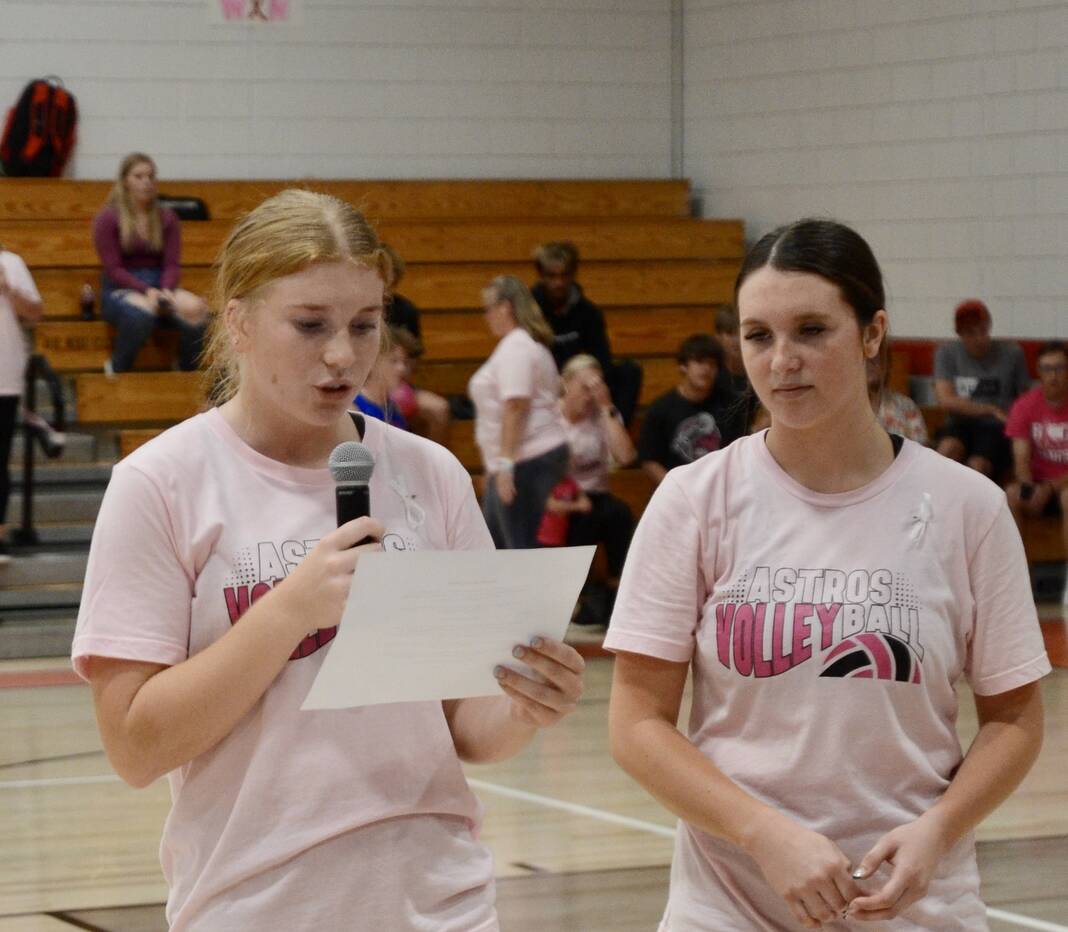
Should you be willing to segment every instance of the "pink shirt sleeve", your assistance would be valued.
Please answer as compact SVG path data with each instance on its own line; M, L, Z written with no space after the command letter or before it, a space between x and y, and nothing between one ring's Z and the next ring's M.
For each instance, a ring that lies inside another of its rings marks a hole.
M113 208L104 208L94 217L93 230L94 244L107 278L116 286L135 290L142 293L149 291L147 286L124 268L118 216Z
M511 339L502 345L496 364L500 392L502 401L517 398L532 398L535 391L535 381L537 370L537 344L531 345L530 341Z
M609 629L604 642L606 649L644 654L675 662L688 662L693 654L699 617L707 595L702 564L701 532L696 514L686 494L670 472L654 494L640 521L629 551Z
M1032 415L1030 408L1031 397L1030 393L1026 393L1015 400L1012 405L1005 424L1004 433L1009 438L1030 440L1030 422Z
M1008 691L1031 682L1050 672L1051 667L1046 654L1030 586L1028 566L1021 538L1006 503L1002 505L990 528L980 541L970 561L969 572L975 605L974 629L965 664L965 674L976 695L994 695Z
M95 526L72 651L75 669L83 677L87 676L89 656L101 656L173 665L187 659L191 608L196 573L179 554L183 551L172 513L157 483L139 469L121 463L114 468Z
M163 209L161 213L163 232L163 249L161 283L161 288L170 290L177 287L180 280L180 262L181 240L180 221L176 214L170 209Z

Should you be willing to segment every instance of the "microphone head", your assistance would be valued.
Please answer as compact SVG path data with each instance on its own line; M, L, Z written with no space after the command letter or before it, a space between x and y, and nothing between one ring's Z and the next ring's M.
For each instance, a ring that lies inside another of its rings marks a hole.
M329 457L329 468L336 483L353 483L364 484L368 483L373 473L375 462L370 450L364 444L354 441L346 441L336 446Z

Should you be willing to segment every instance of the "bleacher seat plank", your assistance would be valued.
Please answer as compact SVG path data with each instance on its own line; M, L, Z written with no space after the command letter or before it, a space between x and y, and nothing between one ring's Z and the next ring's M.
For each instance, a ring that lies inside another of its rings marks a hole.
M683 339L693 333L711 330L711 310L707 307L697 306L686 308L631 309L608 309L605 314L610 340L616 354L640 358L673 354ZM104 321L48 320L39 325L35 332L35 347L58 372L75 372L100 369L112 350L113 331ZM424 361L485 360L495 347L495 340L486 329L481 312L472 311L430 314L423 317ZM140 370L166 369L171 367L177 351L177 333L172 330L157 330L137 357L136 368Z
M733 284L739 264L729 260L656 260L637 262L590 262L582 266L580 279L587 295L602 307L654 308L658 307L729 304L733 296ZM464 263L412 265L399 290L426 312L480 308L481 291L497 274L512 274L529 283L533 277L531 263ZM44 301L46 318L76 317L79 291L85 282L98 288L100 276L97 268L86 267L77 269L39 269L34 271L35 281ZM207 296L212 286L211 270L206 267L188 267L183 270L182 287Z
M182 420L195 414L204 404L203 378L200 373L170 372L124 373L112 378L96 373L77 375L75 382L78 422L88 424L167 424Z
M389 243L410 263L473 262L529 262L536 246L551 239L567 239L575 243L585 261L607 261L665 259L741 259L744 251L743 227L740 221L666 218L647 220L514 220L410 222L388 221L378 227L382 238ZM90 224L85 221L20 221L0 221L0 242L21 256L30 267L67 268L93 266L99 262L91 238ZM231 221L212 221L182 224L182 260L184 266L211 265L233 225Z
M580 281L588 297L600 306L641 307L691 306L698 304L727 304L732 300L734 279L737 273L737 263L693 260L676 261L614 262L585 263L581 269ZM481 291L495 275L511 274L529 283L533 277L529 263L444 264L442 265L415 265L409 271L399 291L426 311L479 308Z
M35 350L44 355L55 370L60 372L99 371L111 353L112 335L109 326L101 321L44 321L35 329ZM156 330L139 353L135 362L135 370L155 370L171 368L177 354L178 334L173 330Z
M68 319L77 317L79 310L79 293L84 284L92 285L99 298L100 278L100 268L95 266L91 267L59 269L47 268L31 270L44 304L44 318L49 319ZM189 267L183 269L181 286L197 293L207 295L212 287L211 269L207 267Z
M683 180L496 180L364 181L309 179L271 180L162 180L159 190L172 196L192 196L204 199L214 220L231 220L252 209L265 198L287 187L303 187L332 194L360 207L375 223L385 219L437 219L533 217L686 217L689 213L689 183ZM89 220L105 201L113 182L60 179L4 178L0 180L0 218L36 220Z
M120 459L125 457L141 446L162 433L163 428L148 428L132 429L128 428L119 432L119 453Z

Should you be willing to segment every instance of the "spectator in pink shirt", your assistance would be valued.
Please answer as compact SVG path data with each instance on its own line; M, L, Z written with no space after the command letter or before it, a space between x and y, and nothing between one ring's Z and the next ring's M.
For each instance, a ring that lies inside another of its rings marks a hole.
M501 695L318 711L300 710L339 624L358 561L385 546L397 561L416 550L490 550L493 546L466 471L450 452L436 444L349 409L380 351L388 261L364 216L334 197L290 189L267 200L236 224L219 256L218 286L224 312L214 320L208 352L219 405L166 431L116 465L96 523L73 648L74 667L91 685L104 748L120 777L140 788L167 774L173 798L161 846L170 932L197 930L345 930L497 932L492 856L479 837L481 811L460 762L502 760L519 752L537 732L573 711L582 690L582 657L562 643L539 639L512 652L535 670L538 681L499 666ZM338 442L361 440L378 463L369 482L373 515L335 526L335 484L326 463Z
M104 368L110 374L131 370L138 352L158 325L179 330L179 366L184 370L196 369L209 309L202 298L180 287L180 222L175 213L157 203L156 165L148 155L134 152L123 158L115 185L104 208L94 217L93 241L103 267L101 316L116 328L113 351Z
M1041 347L1037 359L1039 384L1022 395L1013 403L1004 431L1012 443L1014 478L1006 490L1010 507L1017 518L1046 514L1061 515L1066 549L1068 551L1068 349L1062 342L1050 342ZM1068 606L1068 583L1062 600Z

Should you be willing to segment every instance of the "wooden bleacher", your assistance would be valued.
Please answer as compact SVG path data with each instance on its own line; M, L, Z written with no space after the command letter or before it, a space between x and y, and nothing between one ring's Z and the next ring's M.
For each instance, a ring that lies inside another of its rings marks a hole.
M689 217L689 184L678 181L432 181L396 182L310 181L194 181L163 184L167 194L200 196L207 202L213 221L183 223L183 286L202 293L210 292L212 263L235 218L278 190L296 183L331 193L360 206L409 264L401 291L422 309L426 350L416 379L421 386L442 394L460 393L494 345L481 317L480 291L495 274L514 274L529 282L533 278L532 251L548 239L571 239L583 255L580 279L588 295L603 307L615 352L640 360L645 373L643 403L668 389L676 381L675 348L689 333L711 330L714 307L730 302L733 280L744 249L743 225L737 221L708 221ZM1 179L0 186L0 241L27 260L45 302L45 319L36 332L37 347L57 370L73 377L79 423L120 429L120 451L124 456L167 425L195 413L205 401L199 375L167 371L174 354L174 334L155 335L138 357L138 371L109 381L101 372L113 338L105 322L77 320L79 291L84 283L99 284L99 267L90 234L90 220L106 198L111 183L38 179ZM651 488L641 470L630 469L613 476L613 487L640 512ZM472 473L481 470L470 421L455 423L451 446Z
M214 220L183 224L183 286L202 293L210 292L212 262L234 219L283 187L300 185L333 194L359 206L409 263L400 291L422 308L426 352L417 377L419 385L442 394L463 392L472 373L493 348L479 309L480 290L496 274L514 274L528 281L534 276L530 255L537 244L548 239L571 239L583 255L580 279L590 297L603 307L615 353L639 359L645 372L642 402L647 402L675 383L674 349L688 333L711 330L713 308L730 302L733 280L745 248L741 222L701 220L689 217L689 187L685 181L305 181L182 181L161 185L168 195L203 197ZM198 376L167 371L175 352L174 334L156 334L138 357L138 371L109 382L101 371L112 341L107 324L77 320L79 290L86 282L98 287L99 268L90 235L89 222L106 198L111 182L0 178L0 242L25 258L45 301L45 320L37 330L37 345L56 369L74 377L79 423L121 428L121 451L125 454L166 426L197 411L204 401ZM1063 546L1052 522L1046 520L1025 535L1031 559L1064 560ZM613 477L613 488L640 512L651 488L640 470L624 470ZM473 472L479 468L469 424L457 423L452 447ZM895 352L892 385L907 392L910 353Z

